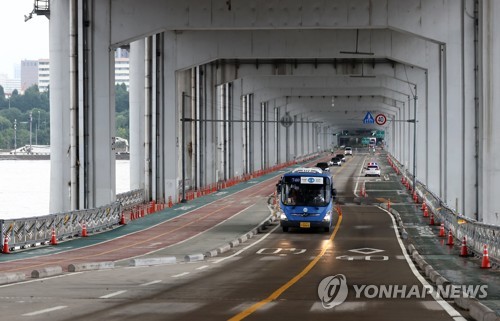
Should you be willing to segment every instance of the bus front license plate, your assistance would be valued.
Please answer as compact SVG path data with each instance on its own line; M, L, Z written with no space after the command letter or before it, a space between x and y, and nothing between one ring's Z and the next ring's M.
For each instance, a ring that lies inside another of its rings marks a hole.
M310 222L300 222L300 228L310 228Z

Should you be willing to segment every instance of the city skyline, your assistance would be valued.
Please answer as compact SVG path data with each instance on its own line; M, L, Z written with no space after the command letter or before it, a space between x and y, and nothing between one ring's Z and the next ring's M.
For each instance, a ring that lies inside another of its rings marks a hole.
M3 39L0 52L0 74L5 74L10 78L14 78L14 70L16 65L20 65L22 60L36 60L49 58L49 21L46 17L34 15L31 19L26 22L24 16L29 14L33 9L34 0L0 0L0 16L1 26L3 30Z

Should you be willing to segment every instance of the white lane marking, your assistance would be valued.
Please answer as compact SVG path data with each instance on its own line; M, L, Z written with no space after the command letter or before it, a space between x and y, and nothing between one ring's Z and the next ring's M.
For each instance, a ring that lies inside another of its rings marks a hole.
M382 207L376 206L378 208L387 213L390 217L393 223L393 229L399 244L402 252L411 270L415 276L421 283L422 285L432 287L422 276L418 271L413 262L407 253L401 238L399 234L396 222L392 214ZM436 302L453 318L458 317L462 317L462 315L447 302L440 298L436 296L435 291L430 294Z
M230 217L207 229L199 233L181 241L171 245L146 253L145 255L151 254L156 252L161 251L167 248L181 244L186 242L207 232L226 222L231 219L240 214L246 211L252 207L256 205L257 204L253 204L236 213ZM142 253L141 256L143 256Z
M380 303L374 302L366 302L363 301L359 302L344 302L330 310L324 308L321 302L316 302L311 306L310 311L313 312L322 312L341 311L354 311L365 310L367 309L367 305L370 305L370 307L374 307L380 305Z
M179 274L173 275L171 276L174 278L176 278L184 276L190 274L189 272L184 272Z
M209 267L208 265L204 265L202 266L201 266L195 269L200 270L201 270L205 269Z
M105 299L120 295L126 292L127 292L127 290L124 290L115 292L99 297L101 299Z
M146 283L138 285L140 286L147 286L155 284L160 283L163 281L161 280L156 280Z
M213 262L214 264L219 263L223 261L231 258L236 256L240 254L246 250L256 245L265 239L281 225L278 225L271 230L265 235L263 237L252 244L249 245L245 247L239 251L231 255L220 259Z
M364 165L366 162L366 157L367 159L366 155L363 160L363 164L361 168L360 169L359 175L356 180L356 183L354 189L354 194L357 198L359 195L357 193L359 181L360 181L360 177L362 176L365 165Z
M24 316L34 316L42 314L59 310L67 308L67 306L57 306L55 307L46 309L33 312L21 315Z

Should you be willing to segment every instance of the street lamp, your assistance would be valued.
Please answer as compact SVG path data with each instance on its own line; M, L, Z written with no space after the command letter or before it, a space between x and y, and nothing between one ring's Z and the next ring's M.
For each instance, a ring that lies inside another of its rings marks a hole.
M15 119L14 122L14 153L16 156L17 152L17 119Z
M29 154L32 154L32 113L30 110L29 117L30 133L30 143Z

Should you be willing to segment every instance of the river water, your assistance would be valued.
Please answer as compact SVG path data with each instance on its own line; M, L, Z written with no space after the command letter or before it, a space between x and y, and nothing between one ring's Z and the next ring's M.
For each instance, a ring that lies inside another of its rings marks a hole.
M50 160L0 160L0 219L8 219L47 215L49 213L50 173ZM130 190L129 160L116 160L116 190L117 194L125 192Z

